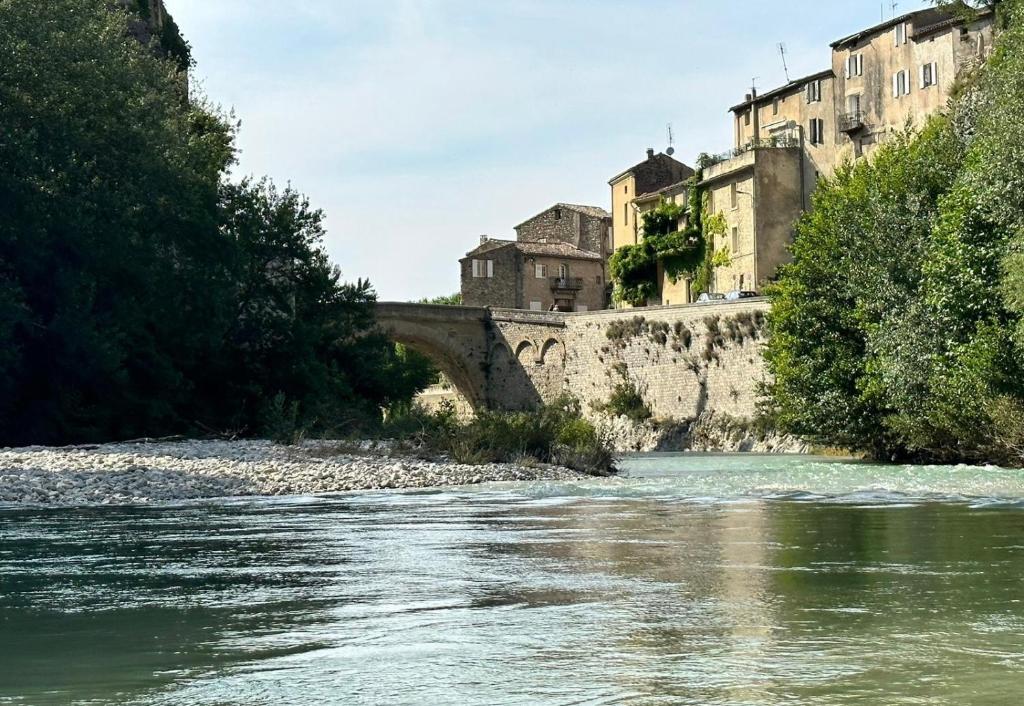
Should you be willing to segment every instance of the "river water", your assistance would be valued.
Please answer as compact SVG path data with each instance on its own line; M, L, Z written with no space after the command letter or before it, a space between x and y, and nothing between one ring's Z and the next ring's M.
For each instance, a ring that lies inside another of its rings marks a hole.
M0 509L0 704L53 704L1021 704L1024 695L1024 473L990 468L883 466L804 458L659 455L628 460L628 477L567 484L485 486L441 492L369 493L323 498L237 500L129 509Z

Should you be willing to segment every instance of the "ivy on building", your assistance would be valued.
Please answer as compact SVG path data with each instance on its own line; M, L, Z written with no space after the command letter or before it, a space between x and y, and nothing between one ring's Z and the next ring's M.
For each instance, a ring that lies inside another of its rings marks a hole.
M708 289L714 268L730 265L727 251L714 252L714 238L725 233L725 223L721 214L704 217L707 203L706 190L699 187L707 157L702 155L698 158L699 170L688 182L688 205L684 206L663 198L657 207L642 215L643 238L639 243L622 247L613 254L609 263L610 273L615 282L614 298L617 302L640 306L658 295L659 287L659 262L668 279L673 283L684 277L692 278L694 291L702 292ZM689 215L687 227L680 229L678 223L685 212Z

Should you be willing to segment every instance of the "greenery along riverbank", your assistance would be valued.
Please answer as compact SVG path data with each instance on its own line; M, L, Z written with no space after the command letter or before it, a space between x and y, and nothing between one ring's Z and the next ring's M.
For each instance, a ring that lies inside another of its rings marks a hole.
M816 190L812 212L798 224L793 257L773 291L767 359L773 378L765 411L785 430L836 445L873 450L877 455L1024 464L1024 120L1024 0L997 2L1001 28L991 60L963 78L946 115L932 119L921 132L900 135L885 144L869 159L845 166Z
M227 176L235 161L237 121L193 92L187 100L180 71L189 61L187 51L153 51L128 36L129 16L105 0L3 0L0 9L0 285L0 445L51 444L211 431L259 434L284 417L315 430L346 429L379 421L379 408L407 400L429 381L430 367L409 359L372 329L373 290L367 282L345 283L322 249L322 215L299 194L264 180L231 181Z

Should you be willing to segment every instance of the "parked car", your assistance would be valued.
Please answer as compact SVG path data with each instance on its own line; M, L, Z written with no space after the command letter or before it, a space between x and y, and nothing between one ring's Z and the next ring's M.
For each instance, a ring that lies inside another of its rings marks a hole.
M704 292L706 293L701 293L696 301L697 304L709 304L718 301L722 301L726 299L726 295L719 293L714 293Z
M742 290L734 290L725 294L724 298L730 301L747 298L752 298L760 296L756 291Z

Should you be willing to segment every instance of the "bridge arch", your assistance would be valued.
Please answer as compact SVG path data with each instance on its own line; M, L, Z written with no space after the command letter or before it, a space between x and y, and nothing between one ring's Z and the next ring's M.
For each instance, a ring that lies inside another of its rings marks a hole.
M458 391L476 409L486 408L488 403L487 373L490 360L486 324L487 310L482 308L393 303L377 304L376 315L378 326L393 340L408 346L426 356L449 378Z

